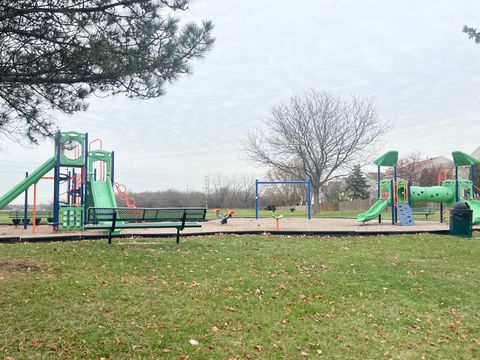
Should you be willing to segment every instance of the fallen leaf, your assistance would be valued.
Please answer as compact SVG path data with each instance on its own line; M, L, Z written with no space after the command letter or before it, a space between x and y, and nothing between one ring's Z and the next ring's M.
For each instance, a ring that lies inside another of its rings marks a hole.
M192 346L198 346L199 344L199 342L193 339L190 339L189 342Z

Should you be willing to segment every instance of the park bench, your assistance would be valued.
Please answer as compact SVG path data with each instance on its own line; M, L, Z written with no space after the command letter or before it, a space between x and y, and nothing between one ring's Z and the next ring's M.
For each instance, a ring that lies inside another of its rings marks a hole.
M414 214L418 214L425 215L425 218L428 219L428 216L437 212L439 210L435 208L423 207L419 207L417 208L412 208L412 213Z
M202 226L198 223L206 220L206 208L93 208L88 208L85 229L104 229L109 231L108 243L111 244L112 234L115 230L147 228L173 228L177 230L176 239L176 244L180 243L180 232L186 228L196 228Z
M24 213L22 212L16 212L13 214L9 215L9 217L11 220L13 224L16 227L24 222ZM31 225L32 215L29 211L29 213L27 213L27 224ZM42 219L43 218L37 217L36 218L36 225L39 225Z

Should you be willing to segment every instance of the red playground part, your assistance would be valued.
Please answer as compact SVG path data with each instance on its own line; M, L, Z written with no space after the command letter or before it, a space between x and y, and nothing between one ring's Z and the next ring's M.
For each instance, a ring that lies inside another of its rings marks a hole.
M122 200L128 208L136 208L136 203L135 199L129 196L128 193L126 185L121 184L117 182L114 183L114 184L119 195L120 200Z

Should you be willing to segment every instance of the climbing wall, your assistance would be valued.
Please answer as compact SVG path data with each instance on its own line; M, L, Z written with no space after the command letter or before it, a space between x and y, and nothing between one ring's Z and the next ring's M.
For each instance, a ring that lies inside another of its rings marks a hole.
M406 205L398 205L396 206L397 210L398 220L401 226L415 226L415 222L413 217L412 210L410 206L405 204Z

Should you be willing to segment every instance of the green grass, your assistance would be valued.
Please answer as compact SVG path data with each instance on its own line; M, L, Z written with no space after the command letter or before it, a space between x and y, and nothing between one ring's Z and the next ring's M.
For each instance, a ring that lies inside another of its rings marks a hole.
M341 211L323 210L317 215L313 213L311 214L313 218L339 218L356 219L358 214L363 211ZM259 218L270 218L274 214L277 216L281 214L285 217L300 218L307 218L307 211L297 211L291 212L287 210L278 210L274 213L271 211L259 210ZM231 209L235 212L234 217L255 217L255 209ZM428 220L431 221L439 221L440 217L439 212L429 215L428 218L420 214L414 215L415 220L422 221ZM391 218L391 211L383 211L382 218L387 220ZM215 214L213 210L209 210L207 213L207 219L215 219ZM448 213L445 217L448 218Z
M327 218L342 218L355 219L360 211L339 211L323 210L317 215L312 212L312 217ZM264 218L270 218L274 214L277 216L281 214L285 217L300 218L307 218L307 211L297 211L291 212L287 210L278 210L274 213L270 211L263 210L259 210L259 217ZM234 217L247 217L251 218L255 217L255 209L231 209L235 212ZM0 211L0 224L12 225L12 221L9 217L13 212L11 211ZM41 224L47 224L47 218L50 212L46 211L39 211L36 217L42 217ZM207 213L207 220L215 219L216 216L213 209L209 209ZM438 212L429 216L428 220L439 221L439 214ZM425 215L414 215L415 219L420 221L425 219ZM382 216L386 219L389 219L391 215L389 211L385 211ZM23 218L23 212L19 210L18 215ZM31 212L29 212L29 216L31 216Z
M22 220L24 213L24 212L20 210L19 211L11 210L0 210L0 224L12 225L12 220L10 216L17 216L21 218ZM37 211L37 215L36 213L37 218L41 218L41 224L47 224L48 222L48 217L51 216L52 212L50 211ZM30 209L28 212L28 216L31 220L31 224L33 220L33 213Z
M420 359L480 358L480 263L480 244L479 240L427 235L367 238L301 238L244 236L190 238L177 247L172 239L151 240L135 243L131 240L116 241L109 247L105 241L0 245L0 320L0 357L20 359L42 358L113 359L296 359L300 358L371 359ZM197 340L199 345L191 345L190 340Z

